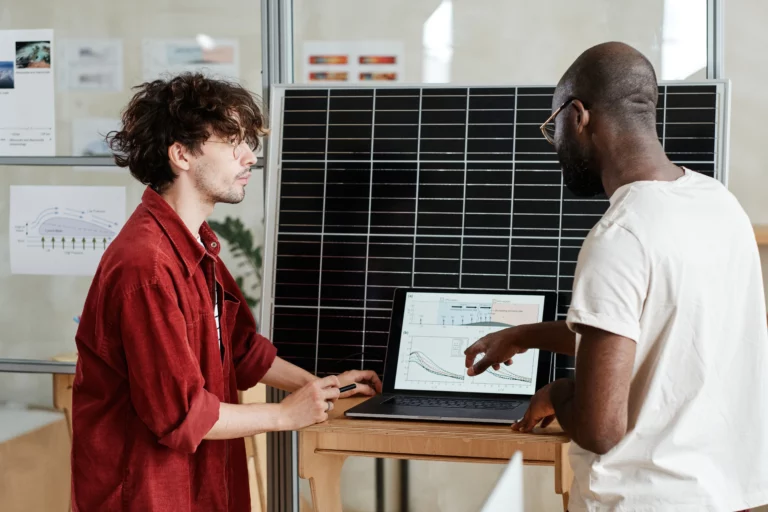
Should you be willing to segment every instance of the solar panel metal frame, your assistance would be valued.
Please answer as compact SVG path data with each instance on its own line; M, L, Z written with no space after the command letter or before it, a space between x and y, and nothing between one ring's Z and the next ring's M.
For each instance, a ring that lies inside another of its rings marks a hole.
M344 90L374 90L420 89L420 99L424 90L447 89L467 89L467 110L469 114L470 90L486 88L499 89L514 89L517 100L519 89L553 89L552 85L528 85L404 84L338 85L293 84L271 86L271 131L268 142L269 148L265 170L267 174L265 190L265 238L262 288L260 333L273 340L275 301L276 269L281 176L282 171L284 102L287 90L311 90L328 91L328 117L331 111L330 105L331 91ZM730 81L725 79L692 82L684 81L660 81L659 86L681 86L685 87L714 86L716 94L715 114L714 177L727 186L728 182L728 158L730 127ZM555 284L559 296L559 270L561 263L560 242L558 242L558 254L557 261L558 275ZM366 282L362 309L365 313L367 300L367 278L368 270L366 265ZM463 162L467 173L468 156L465 136L465 148ZM318 331L316 335L319 340L320 308L320 297L318 296ZM318 340L313 358L317 367L319 344ZM422 140L420 134L422 123L420 103L419 132L419 145ZM557 238L563 239L562 219ZM555 362L549 379L556 378ZM561 195L560 204L561 220L563 215L563 199ZM516 127L518 110L516 102L514 112ZM415 217L414 236L415 241L418 221ZM375 133L371 133L371 147L375 141ZM417 159L413 164L421 166L417 149ZM318 295L322 293L322 281L318 285ZM510 227L510 250L512 246L512 227ZM666 119L656 121L662 123L666 131ZM370 159L372 166L374 161L372 148ZM375 127L375 118L371 119L371 126ZM461 284L462 274L460 269L458 278ZM514 148L511 160L516 161ZM465 192L462 200L467 201L465 182ZM324 223L320 235L325 235ZM327 174L327 146L326 142L326 169ZM373 181L373 168L369 180ZM516 197L511 198L513 208ZM325 198L322 215L325 215ZM369 219L372 210L369 202ZM368 238L371 235L369 220ZM414 240L414 254L417 245ZM321 273L323 256L321 252ZM417 192L416 203L420 200ZM325 127L329 125L327 116ZM664 104L665 118L667 109ZM564 370L571 370L565 365ZM375 99L373 109L375 113Z

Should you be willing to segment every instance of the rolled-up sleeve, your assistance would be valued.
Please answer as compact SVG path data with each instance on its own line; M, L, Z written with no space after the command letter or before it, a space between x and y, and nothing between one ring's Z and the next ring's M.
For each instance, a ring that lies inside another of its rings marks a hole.
M578 258L571 301L566 320L568 327L579 334L579 326L584 325L596 328L638 341L640 337L640 322L648 289L650 277L650 260L642 245L636 236L618 224L601 222L597 225L584 243Z
M219 418L220 401L217 396L206 390L198 361L190 348L186 332L186 321L178 306L176 294L160 283L143 285L123 296L120 319L122 340L127 364L131 402L138 416L157 437L159 443L181 452L194 453L202 440Z
M277 355L277 351L273 344L266 338L255 332L246 337L240 338L239 347L242 354L239 358L235 352L235 369L238 389L242 390L246 390L258 384L271 367Z

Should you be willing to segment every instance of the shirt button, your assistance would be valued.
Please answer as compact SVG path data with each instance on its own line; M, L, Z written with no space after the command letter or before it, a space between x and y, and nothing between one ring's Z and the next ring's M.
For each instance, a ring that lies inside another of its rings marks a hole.
M216 242L212 242L211 245L211 247L215 249L216 248L218 244Z

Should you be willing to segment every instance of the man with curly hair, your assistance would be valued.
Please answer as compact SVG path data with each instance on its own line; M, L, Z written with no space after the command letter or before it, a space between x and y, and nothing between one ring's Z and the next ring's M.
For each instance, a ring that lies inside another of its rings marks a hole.
M242 202L260 137L266 133L265 118L250 93L241 86L190 73L172 78L142 84L122 114L122 129L108 136L118 166L128 167L133 176L147 186L140 204L102 257L87 298L76 338L78 359L73 395L72 498L73 511L119 510L128 511L250 511L248 477L243 437L269 431L295 430L326 419L343 384L357 383L357 389L343 394L376 394L382 386L374 371L352 371L320 379L276 356L275 347L257 332L256 323L237 284L219 257L220 243L205 221L217 204ZM292 393L280 404L238 404L237 389L246 390L260 382Z

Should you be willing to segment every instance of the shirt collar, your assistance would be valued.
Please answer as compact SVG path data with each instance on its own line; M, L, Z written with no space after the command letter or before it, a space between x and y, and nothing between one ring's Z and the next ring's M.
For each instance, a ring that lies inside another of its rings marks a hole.
M217 257L220 251L220 244L216 235L205 221L201 226L199 234L203 245L198 242L197 238L186 226L173 208L155 191L148 186L143 194L141 202L155 219L166 234L183 263L189 276L193 275L206 254Z
M674 187L686 184L693 174L695 172L684 166L680 166L684 173L682 176L672 181L644 180L636 181L625 184L616 189L616 190L608 199L610 204L612 205L625 195L626 191L633 187L643 186L644 187L651 186Z

